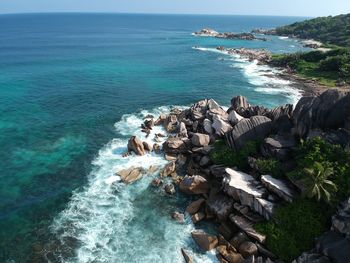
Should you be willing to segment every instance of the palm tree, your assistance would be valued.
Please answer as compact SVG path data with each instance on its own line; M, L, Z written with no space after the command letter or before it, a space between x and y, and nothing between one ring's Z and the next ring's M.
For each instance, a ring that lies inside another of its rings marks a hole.
M333 168L328 167L324 167L321 163L315 162L313 166L309 168L305 168L304 170L308 177L306 178L307 194L308 198L314 198L315 196L318 202L322 199L329 203L332 197L331 194L337 191L337 186L332 182L328 178L334 174Z

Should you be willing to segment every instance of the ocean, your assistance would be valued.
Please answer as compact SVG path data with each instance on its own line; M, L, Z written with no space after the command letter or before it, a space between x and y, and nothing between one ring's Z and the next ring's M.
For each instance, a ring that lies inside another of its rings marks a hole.
M150 113L156 115L170 110L172 106L185 106L204 98L213 98L221 104L228 106L233 95L245 95L251 103L273 107L281 104L295 103L302 93L291 82L273 77L273 69L218 52L214 47L221 46L232 47L265 48L275 53L293 52L306 50L297 40L272 36L266 42L218 39L192 36L192 32L208 27L221 31L248 32L255 28L271 28L306 19L298 17L172 15L112 14L24 14L0 15L0 177L0 262L182 262L180 248L185 247L192 251L200 262L215 262L215 255L199 253L189 235L195 227L188 218L183 226L173 221L170 214L185 207L188 201L184 196L168 197L159 189L151 188L152 175L132 185L123 185L114 174L120 169L134 165L148 166L165 164L164 158L155 155L122 158L129 136L136 134L143 137L139 130L143 117Z

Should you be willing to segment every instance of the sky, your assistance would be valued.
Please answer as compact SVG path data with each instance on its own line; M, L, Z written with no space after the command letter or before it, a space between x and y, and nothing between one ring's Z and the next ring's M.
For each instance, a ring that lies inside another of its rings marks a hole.
M0 13L16 13L39 12L99 12L144 13L162 13L185 14L220 14L253 15L269 15L292 16L307 16L311 17L333 15L350 13L350 0L254 0L0 0Z

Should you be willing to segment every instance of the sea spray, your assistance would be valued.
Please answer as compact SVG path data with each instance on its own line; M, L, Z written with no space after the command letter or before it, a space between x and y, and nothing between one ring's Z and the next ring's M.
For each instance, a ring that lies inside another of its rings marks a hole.
M281 71L277 69L271 67L267 65L260 65L257 60L250 61L237 54L231 54L226 50L219 50L215 48L194 47L194 49L207 52L212 52L222 54L229 56L232 61L231 67L240 69L244 76L245 76L249 83L255 86L254 91L261 93L273 95L278 95L283 96L289 100L291 104L296 104L299 99L300 99L302 95L302 91L294 87L292 81L283 79L277 76Z
M52 231L60 241L62 248L56 257L60 258L62 262L174 262L183 262L181 248L191 249L193 253L199 262L217 262L214 253L201 254L197 251L190 234L194 227L189 217L184 224L180 224L170 218L171 213L187 203L183 196L175 197L166 195L161 189L152 187L151 183L156 174L146 175L139 181L130 185L119 182L119 177L114 174L118 171L133 166L142 167L146 169L151 165L161 166L167 164L163 156L152 153L143 156L130 156L123 159L122 154L126 152L126 148L128 137L135 135L150 143L154 143L153 138L155 133L165 133L164 129L159 126L154 127L151 134L147 139L141 131L140 127L146 115L151 114L156 117L162 112L169 112L169 107L161 107L150 112L144 111L138 114L131 114L125 115L115 125L119 138L114 139L101 149L93 163L94 169L89 175L89 183L82 190L74 193L67 207L54 221L51 227ZM75 247L71 256L67 258L63 254L66 248L71 249L72 244L71 240L75 240Z

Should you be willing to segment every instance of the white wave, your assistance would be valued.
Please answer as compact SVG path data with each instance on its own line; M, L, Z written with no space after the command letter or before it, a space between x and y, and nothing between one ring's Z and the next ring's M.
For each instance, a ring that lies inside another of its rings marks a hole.
M289 39L289 37L287 36L281 36L277 38L284 40L282 39Z
M302 91L293 87L293 82L277 77L277 74L281 72L280 70L271 67L266 65L259 65L257 61L249 61L248 59L244 58L237 54L230 54L226 51L216 50L218 49L213 48L195 47L194 49L202 51L219 53L222 54L229 55L233 62L231 65L232 67L240 69L250 84L256 86L255 91L261 93L273 95L279 95L283 96L291 103L296 104L302 95Z
M78 240L74 258L64 259L64 262L94 263L107 262L183 262L181 247L189 248L194 245L190 234L194 227L188 217L186 224L179 224L170 218L170 214L176 206L172 197L165 196L160 191L150 187L151 182L155 175L147 175L135 184L127 185L119 182L120 178L114 174L119 170L133 166L142 167L146 169L151 165L163 165L167 162L162 156L152 153L145 156L130 156L123 159L122 155L126 150L127 136L136 135L152 144L153 133L166 132L160 127L155 127L148 139L140 131L140 126L143 121L143 117L150 113L156 115L170 108L164 107L151 112L143 111L138 114L131 114L125 115L115 125L117 131L123 138L114 139L101 149L93 162L94 170L90 173L87 186L82 190L74 193L67 207L53 222L51 228L54 234L60 239L63 246L71 247L69 240ZM211 253L199 254L193 252L199 262L216 262Z

